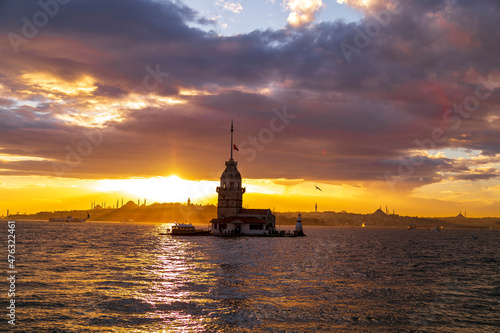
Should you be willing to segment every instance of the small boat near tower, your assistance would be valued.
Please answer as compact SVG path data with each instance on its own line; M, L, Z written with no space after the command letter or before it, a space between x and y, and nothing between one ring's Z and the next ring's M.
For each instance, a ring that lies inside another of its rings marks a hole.
M197 229L191 224L189 223L178 224L180 223L176 222L175 223L171 228L171 229L164 233L160 233L160 235L182 236L207 236L211 234L211 230Z

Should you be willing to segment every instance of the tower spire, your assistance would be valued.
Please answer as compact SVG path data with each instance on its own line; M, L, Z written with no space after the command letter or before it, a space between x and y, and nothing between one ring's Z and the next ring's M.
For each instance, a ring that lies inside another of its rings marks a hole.
M230 160L233 160L233 120L231 120L231 145L230 149L231 151L230 156Z

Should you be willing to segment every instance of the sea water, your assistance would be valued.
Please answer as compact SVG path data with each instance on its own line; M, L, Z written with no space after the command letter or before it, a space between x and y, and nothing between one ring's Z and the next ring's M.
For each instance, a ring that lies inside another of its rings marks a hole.
M8 325L5 297L7 293L7 222L2 222L1 231L2 246L5 256L1 286L3 315L0 329L21 332L496 332L500 330L499 301L500 297L499 250L500 232L472 230L445 230L441 231L368 228L304 227L307 238L254 238L176 237L159 235L166 225L156 224L88 222L82 223L18 222L16 224L16 326Z

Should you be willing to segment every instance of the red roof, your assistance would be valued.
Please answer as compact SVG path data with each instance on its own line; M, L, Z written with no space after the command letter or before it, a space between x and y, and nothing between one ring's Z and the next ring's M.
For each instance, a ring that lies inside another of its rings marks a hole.
M237 221L239 221L243 223L256 224L266 224L265 220L254 217L250 217L232 216L234 217L230 217L222 219L213 219L209 222L212 223L233 223Z

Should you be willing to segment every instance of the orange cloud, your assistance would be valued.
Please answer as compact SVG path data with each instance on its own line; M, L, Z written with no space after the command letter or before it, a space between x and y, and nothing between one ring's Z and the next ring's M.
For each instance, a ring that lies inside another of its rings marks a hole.
M323 6L322 0L289 0L285 2L285 7L291 11L288 17L287 22L292 26L303 26L308 24L314 21L316 14Z

